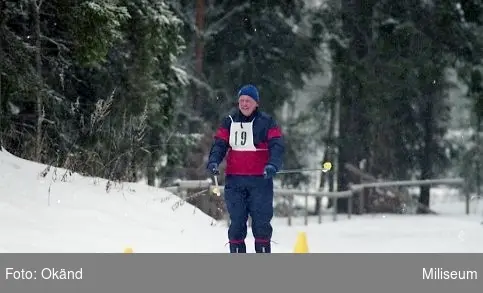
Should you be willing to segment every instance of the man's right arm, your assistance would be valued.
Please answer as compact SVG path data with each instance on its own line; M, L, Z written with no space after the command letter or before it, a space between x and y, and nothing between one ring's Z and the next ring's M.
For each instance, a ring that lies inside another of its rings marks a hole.
M224 158L228 149L229 143L229 138L230 120L227 116L222 122L220 126L217 130L214 137L214 141L211 148L209 155L208 161L208 165L211 163L216 163L218 166Z

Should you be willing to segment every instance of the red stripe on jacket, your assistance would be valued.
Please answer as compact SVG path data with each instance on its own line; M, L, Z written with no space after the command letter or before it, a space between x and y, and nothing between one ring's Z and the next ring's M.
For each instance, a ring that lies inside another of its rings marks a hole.
M282 133L280 127L273 127L268 130L268 134L267 135L269 140L273 138L278 138L282 136Z
M225 128L221 127L219 128L218 128L215 134L215 138L218 138L223 140L227 142L229 141L229 130Z

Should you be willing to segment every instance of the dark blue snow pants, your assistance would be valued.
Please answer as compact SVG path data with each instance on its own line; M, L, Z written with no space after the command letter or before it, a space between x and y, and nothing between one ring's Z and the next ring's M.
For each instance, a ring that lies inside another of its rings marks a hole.
M247 235L247 223L249 215L252 221L252 232L255 239L255 251L258 253L271 253L271 247L272 227L270 222L273 216L273 179L266 179L262 176L243 176L227 175L224 190L225 203L230 217L230 223L228 231L228 235L231 253L246 253L245 239Z

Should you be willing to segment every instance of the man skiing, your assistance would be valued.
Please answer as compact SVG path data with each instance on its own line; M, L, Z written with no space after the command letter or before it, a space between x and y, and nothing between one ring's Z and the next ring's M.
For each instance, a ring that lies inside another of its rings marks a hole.
M273 178L282 165L284 150L283 136L280 128L274 119L266 113L259 110L259 93L255 85L248 85L242 86L238 93L238 108L223 119L214 137L214 141L209 154L207 168L214 176L219 174L219 165L227 154L226 162L224 196L226 207L230 217L230 225L228 231L228 236L230 247L230 253L246 253L245 239L247 235L247 225L248 215L252 220L252 232L255 239L255 252L260 253L271 253L271 243L272 231L271 220L273 216Z

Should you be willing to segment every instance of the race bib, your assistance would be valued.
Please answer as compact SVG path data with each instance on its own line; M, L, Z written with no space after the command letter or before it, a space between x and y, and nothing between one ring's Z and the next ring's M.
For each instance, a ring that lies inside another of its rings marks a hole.
M229 143L232 149L236 151L255 151L256 149L254 144L253 129L253 122L246 122L242 123L238 122L231 122Z

